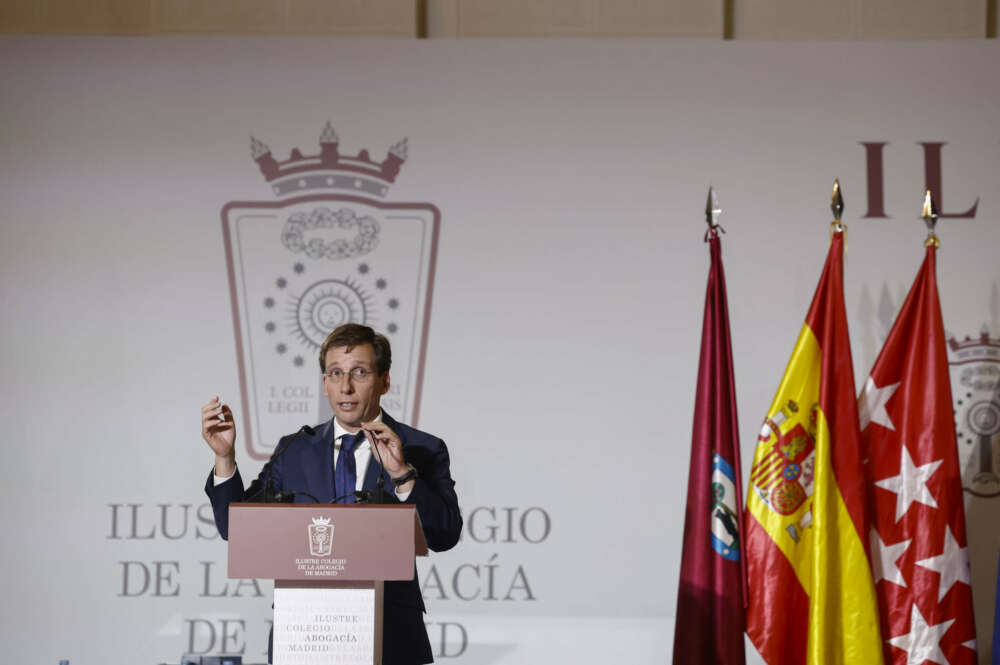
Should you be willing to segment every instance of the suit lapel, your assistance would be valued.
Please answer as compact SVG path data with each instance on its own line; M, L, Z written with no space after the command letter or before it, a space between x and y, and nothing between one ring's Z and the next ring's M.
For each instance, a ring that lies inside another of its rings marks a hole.
M332 448L333 432L333 419L316 428L316 434L309 439L307 452L303 455L304 473L309 487L308 491L313 494L322 502L327 502L334 498L333 491L333 452Z
M366 473L363 485L363 489L370 492L375 490L377 483L377 478L380 468L375 450L373 449ZM385 479L386 484L390 484L388 478Z

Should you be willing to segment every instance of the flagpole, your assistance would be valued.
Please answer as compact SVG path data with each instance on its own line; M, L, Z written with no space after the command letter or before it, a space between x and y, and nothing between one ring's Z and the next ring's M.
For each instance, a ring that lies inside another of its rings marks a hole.
M850 344L843 285L843 257L846 241L840 180L834 180L830 247L816 290L785 371L758 436L745 512L748 602L746 633L768 665L880 664L884 662L877 600L869 554L869 522Z
M960 467L955 436L953 402L936 274L936 251L941 246L934 229L939 216L930 189L925 189L921 218L927 227L924 259L859 397L863 449L868 459L866 473L872 517L871 548L886 663L898 661L904 651L906 662L971 663L976 661L975 626ZM933 490L926 481L933 474Z
M715 188L710 184L707 197L705 212L705 220L708 227L704 239L706 243L712 238L718 237L719 233L725 233L725 229L717 222L722 212ZM748 605L747 575L745 549L740 557L741 605L745 611ZM738 510L736 517L741 540L745 535L744 510ZM741 479L742 475L740 455L736 454L735 461L737 476ZM742 491L740 491L741 498L742 500Z
M722 261L720 233L724 232L717 219L721 212L714 189L710 187L706 209L705 243L709 245L710 267L707 281L694 408L688 482L672 661L673 665L742 665L746 662L744 640L745 620L744 573L745 547L740 505L743 496L735 386L724 269Z

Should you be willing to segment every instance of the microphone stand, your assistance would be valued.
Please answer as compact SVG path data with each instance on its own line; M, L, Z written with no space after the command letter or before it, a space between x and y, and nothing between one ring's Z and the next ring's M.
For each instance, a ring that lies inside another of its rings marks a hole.
M385 504L384 470L384 466L376 443L374 434L369 430L363 430L376 457L379 467L376 484L376 488L371 502L375 504Z

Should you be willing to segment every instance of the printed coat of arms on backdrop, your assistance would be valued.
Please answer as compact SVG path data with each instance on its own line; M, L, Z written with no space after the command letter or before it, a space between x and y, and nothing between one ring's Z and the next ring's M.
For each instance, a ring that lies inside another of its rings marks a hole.
M964 490L979 497L1000 497L1000 340L991 340L986 330L977 338L966 337L962 342L950 337L948 341L949 360L959 454Z
M222 221L238 357L246 448L253 459L267 459L281 436L333 417L323 391L317 353L324 339L336 326L350 322L368 325L390 338L393 354L390 391L381 401L386 409L412 425L417 421L440 220L439 208L429 203L394 203L384 200L407 158L407 139L394 144L382 162L372 161L366 149L354 156L340 154L337 134L329 121L320 134L318 155L305 155L293 148L288 159L278 162L264 143L252 137L250 151L276 198L265 201L233 201L222 207Z

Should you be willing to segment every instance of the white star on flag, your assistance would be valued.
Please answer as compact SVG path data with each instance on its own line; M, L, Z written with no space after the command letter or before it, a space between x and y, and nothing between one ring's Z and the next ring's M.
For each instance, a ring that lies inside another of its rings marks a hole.
M933 625L927 625L915 602L912 607L909 633L891 638L888 642L892 645L907 652L907 665L922 665L926 660L941 665L950 665L940 647L940 640L956 619L949 619L939 624Z
M899 521L914 502L919 502L937 509L938 505L925 483L944 461L938 460L916 467L905 443L902 447L901 467L899 475L874 482L876 486L886 489L897 494L895 522Z
M915 562L917 565L940 573L940 579L938 595L938 603L942 600L948 591L957 581L971 586L970 570L967 552L967 548L960 548L949 527L945 528L944 551L939 555Z
M903 587L907 586L906 581L896 563L906 550L913 539L887 546L873 527L870 533L870 539L872 555L872 561L874 576L873 582L877 584L879 580L883 579Z
M886 404L900 385L900 381L880 388L876 386L873 378L869 376L866 382L865 388L858 401L860 428L862 432L872 422L879 424L891 430L896 430L886 410Z

